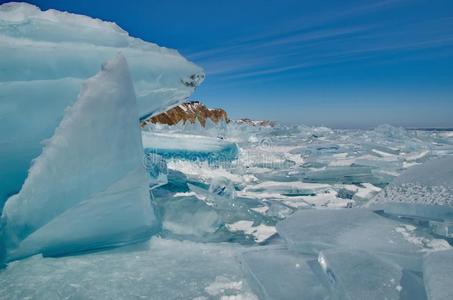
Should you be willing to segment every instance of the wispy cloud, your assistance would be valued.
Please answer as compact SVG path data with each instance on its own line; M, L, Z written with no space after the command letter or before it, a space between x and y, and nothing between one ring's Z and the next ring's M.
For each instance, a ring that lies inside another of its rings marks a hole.
M364 18L368 14L376 13L397 8L403 8L411 2L407 0L385 0L368 2L360 6L350 7L343 10L325 11L317 15L302 16L298 19L290 20L280 26L276 26L280 31L265 32L250 36L239 37L233 41L227 42L222 46L201 51L189 53L188 57L205 67L208 76L214 76L228 81L253 77L263 77L300 70L307 70L321 66L370 59L397 51L404 52L416 51L430 48L453 47L453 17L446 17L438 19L421 20L393 18L385 19L379 18L372 22ZM346 21L342 25L337 22Z

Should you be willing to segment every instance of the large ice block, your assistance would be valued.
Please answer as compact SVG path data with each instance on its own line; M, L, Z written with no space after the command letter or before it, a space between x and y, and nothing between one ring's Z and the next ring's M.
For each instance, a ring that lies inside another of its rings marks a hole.
M138 122L138 111L133 86L129 74L126 59L118 54L115 58L103 64L102 69L97 75L86 81L77 101L65 112L65 116L52 137L46 144L41 155L34 161L27 178L20 192L7 200L2 217L6 222L6 240L10 260L41 252L45 254L54 255L112 246L145 239L151 235L156 223L148 192L149 177L143 165L143 150Z
M427 294L430 300L434 300L453 299L453 292L452 277L453 271L453 250L433 252L429 254L424 258L423 267L423 276L426 288Z
M242 255L242 263L248 279L248 281L255 293L262 299L311 299L315 300L320 299L332 299L326 284L313 271L311 266L317 262L312 258L292 253L285 249L262 248L264 249L248 251Z
M181 239L187 239L197 241L211 241L216 239L216 232L223 223L218 213L212 207L192 196L179 195L170 198L164 197L157 197L155 202L162 219L163 236Z
M323 250L337 247L374 252L393 260L407 268L417 270L421 269L422 243L416 243L417 239L411 235L403 224L391 220L378 215L369 210L357 208L351 209L333 209L305 210L299 211L277 224L277 231L285 240L290 248L298 252L316 254Z
M41 141L50 137L64 115L65 108L74 103L84 80L96 74L101 64L119 52L123 53L129 63L137 97L139 116L156 114L185 100L204 79L204 74L201 68L186 60L176 51L158 46L131 36L114 23L79 15L53 10L41 11L38 7L25 3L7 3L0 6L0 87L0 120L2 124L0 131L0 183L0 207L8 196L17 193L26 176L31 160L39 155L42 148Z
M400 299L400 293L402 289L400 282L403 274L400 266L382 259L375 255L362 251L352 250L335 249L323 251L319 254L318 261L325 274L331 287L333 294L337 295L339 299L346 299L350 300L359 299L378 300L383 299L396 300Z

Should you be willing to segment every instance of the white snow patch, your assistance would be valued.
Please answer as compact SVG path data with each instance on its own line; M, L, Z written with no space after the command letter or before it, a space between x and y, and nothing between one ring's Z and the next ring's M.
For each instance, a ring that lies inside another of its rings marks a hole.
M230 224L226 224L227 229L233 232L243 231L246 234L254 236L256 242L261 243L265 241L277 233L277 232L274 226L269 226L262 224L257 226L253 226L253 221L243 220Z

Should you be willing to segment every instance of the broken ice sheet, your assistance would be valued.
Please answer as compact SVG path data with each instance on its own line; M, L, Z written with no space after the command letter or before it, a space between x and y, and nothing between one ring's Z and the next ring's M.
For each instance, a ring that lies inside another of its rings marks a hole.
M371 201L368 206L374 209L380 209L385 211L385 213L404 216L441 221L444 220L453 220L453 156L448 156L443 158L431 160L421 165L413 167L409 169L397 178L375 197Z
M161 217L163 236L180 239L186 239L196 241L211 241L217 238L216 232L223 223L220 216L213 207L209 206L204 202L191 195L178 195L178 197L156 197L155 202L156 206L159 211Z
M328 289L312 270L309 264L315 262L315 258L292 253L285 249L262 247L261 249L245 252L242 256L243 267L245 271L250 285L256 294L262 299L311 299L315 300L320 299L331 299Z
M219 244L199 243L153 238L150 242L125 248L82 255L56 258L44 258L36 256L12 263L4 270L0 271L0 298L6 295L9 300L33 298L44 299L147 299L216 299L229 296L245 299L256 299L245 278L237 257L243 251L244 247L232 244Z
M332 288L334 294L337 295L342 299L367 299L371 300L390 299L399 299L402 288L400 281L402 277L402 268L396 264L387 261L373 254L364 251L347 249L331 249L323 251L319 254L318 261Z
M423 269L424 273L423 276L428 296L430 300L436 300L453 299L453 288L451 275L453 274L453 250L449 250L445 251L439 251L430 253L425 256L423 264Z
M351 209L335 209L301 210L277 224L277 230L287 243L290 249L301 253L316 254L323 250L331 248L342 247L349 249L366 250L386 257L411 270L420 270L423 245L413 243L402 234L396 230L402 224L378 215L369 210L358 208Z

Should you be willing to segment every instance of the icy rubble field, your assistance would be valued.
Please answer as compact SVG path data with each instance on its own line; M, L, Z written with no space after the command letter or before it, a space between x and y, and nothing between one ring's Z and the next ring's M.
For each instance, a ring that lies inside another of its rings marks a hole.
M168 179L169 185L156 189L154 193L158 205L163 211L164 234L183 238L184 234L166 226L166 217L170 217L172 226L176 226L173 210L177 210L178 203L182 205L192 202L199 206L196 219L212 220L196 239L206 241L233 240L248 244L261 243L275 234L274 225L298 209L329 208L347 208L369 206L370 200L377 195L382 198L384 194L394 189L394 184L382 191L390 183L401 174L408 170L429 161L453 154L453 140L449 132L423 131L411 131L386 125L380 126L373 130L335 130L322 127L288 126L264 127L233 124L217 124L209 123L205 129L196 124L179 124L171 127L164 125L148 125L143 134L146 142L150 131L155 136L173 136L173 144L183 143L188 139L199 140L211 156L195 156L191 153L184 157L167 153ZM436 209L437 205L448 204L451 197L451 169L447 169L442 173L429 172L434 179L424 185L425 189L432 190L434 181L445 189L446 197L434 197L430 204ZM211 147L215 143L237 143L238 153L236 159L221 154L228 151L228 147ZM185 228L194 222L190 216L184 217L186 209L179 209L178 214L180 226ZM451 160L436 165L453 166ZM444 205L440 209L448 214L449 209ZM192 149L181 144L178 149ZM201 217L202 211L206 211L205 218ZM423 168L419 173L425 178ZM151 147L147 148L144 142L145 149L152 151Z
M410 130L383 125L371 130L335 130L323 127L289 126L262 127L235 123L212 124L208 119L206 129L199 124L151 125L139 131L138 116L161 111L185 99L204 78L202 70L173 51L133 38L113 23L51 10L43 12L33 5L12 3L0 6L0 51L13 55L0 62L10 70L0 75L0 90L7 95L0 108L6 117L1 128L0 142L11 147L2 150L3 169L0 204L7 198L0 221L0 270L0 299L352 299L449 299L453 297L450 275L453 267L453 132ZM56 107L48 100L50 94L61 102ZM35 118L20 117L32 111Z
M175 126L151 125L143 130L145 152L150 155L144 164L155 181L151 188L153 208L161 222L160 232L148 242L126 247L74 256L51 258L38 255L11 263L0 274L0 292L9 299L60 299L64 298L105 299L143 298L164 299L446 299L452 295L451 284L439 274L447 274L452 267L451 252L453 215L451 205L453 139L450 132L426 131L410 131L385 125L372 130L335 130L326 128L299 126L254 127L233 124L214 124L202 129L199 124L179 124ZM436 191L440 185L443 191L427 203L411 197L413 190L399 192L394 189L409 182L422 187L424 191ZM146 140L152 136L159 138L173 136L166 146L176 150L167 152L164 160L151 145L160 143ZM187 143L188 139L195 143L198 138L202 141L196 147ZM230 144L237 146L237 153L232 156ZM386 192L401 198L382 197Z

